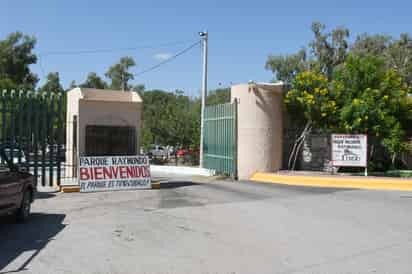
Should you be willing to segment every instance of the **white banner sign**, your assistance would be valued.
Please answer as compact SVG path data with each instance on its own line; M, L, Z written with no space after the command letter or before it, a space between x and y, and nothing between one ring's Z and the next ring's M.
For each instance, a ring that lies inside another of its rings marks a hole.
M80 157L79 174L80 192L87 192L102 191L117 190L144 189L151 188L151 177L150 172L149 159L144 156L103 156L101 157Z
M344 166L363 167L367 167L367 135L335 134L332 134L332 162L333 166Z

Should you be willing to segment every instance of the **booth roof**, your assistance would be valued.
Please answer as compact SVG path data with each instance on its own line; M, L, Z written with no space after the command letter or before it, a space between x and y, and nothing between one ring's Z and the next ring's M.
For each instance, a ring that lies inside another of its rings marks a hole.
M273 83L258 82L250 81L248 83L232 85L232 89L234 87L242 87L249 88L246 90L250 90L250 88L258 88L264 91L268 92L283 93L285 90L285 83L281 81Z
M133 91L125 91L115 90L101 89L85 88L81 88L77 87L67 92L69 93L73 92L76 93L80 91L81 95L81 99L85 100L96 101L102 101L123 102L132 102L141 103L142 100L138 93Z

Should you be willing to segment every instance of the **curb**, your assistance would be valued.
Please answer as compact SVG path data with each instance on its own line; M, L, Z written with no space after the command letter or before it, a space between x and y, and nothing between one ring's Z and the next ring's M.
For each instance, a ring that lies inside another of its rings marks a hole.
M60 190L56 192L69 193L73 193L80 192L80 187L78 186L60 186ZM156 182L152 182L151 187L151 189L160 189L161 187L161 183L158 181L154 181Z
M78 186L60 186L60 192L65 193L71 193L80 192L80 187Z
M281 175L273 173L263 173L257 172L249 180L257 182L299 186L321 187L330 188L341 188L362 189L385 190L412 191L412 180L406 179L376 178L368 178L356 177L352 178L346 177L341 178L328 176L312 176L290 175Z
M154 182L152 182L151 185L151 189L160 189L161 187L161 183L158 181Z

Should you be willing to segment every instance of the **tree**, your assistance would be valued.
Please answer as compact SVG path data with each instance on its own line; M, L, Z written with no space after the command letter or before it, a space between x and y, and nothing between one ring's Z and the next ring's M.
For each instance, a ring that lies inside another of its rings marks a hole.
M350 55L347 59L344 65L337 73L335 79L339 83L338 90L345 95L341 97L342 106L339 117L340 121L340 128L343 132L352 133L362 133L375 138L381 141L391 155L392 166L394 166L396 158L404 148L405 129L410 122L411 106L408 101L408 94L409 88L399 73L393 69L386 69L384 59L373 56L358 56Z
M60 93L64 91L64 90L61 84L60 83L60 79L58 71L53 73L49 73L47 76L47 80L45 84L41 87L39 89L40 92L47 92Z
M141 95L144 101L143 110L143 127L142 132L143 146L146 147L151 144L158 144L188 147L198 145L199 139L200 107L198 107L198 100L194 100L180 91L173 93L160 90L145 91Z
M19 89L34 90L35 86L38 81L38 77L30 71L30 65L35 64L37 60L36 56L32 51L36 43L36 39L32 36L24 35L19 32L14 32L7 36L6 40L0 40L0 87L7 89Z
M272 71L275 76L275 80L279 80L284 81L288 86L292 83L297 74L310 69L317 70L321 72L327 76L328 80L332 80L334 69L343 63L348 53L349 44L347 40L349 36L349 30L340 26L329 32L324 33L326 26L318 22L314 22L311 28L314 35L314 39L309 44L311 56L307 56L306 50L302 49L295 54L287 55L273 55L269 56L266 62L265 68Z
M110 87L111 89L122 90L129 90L131 87L127 84L130 80L134 79L134 75L128 71L130 68L136 65L135 60L131 57L129 57L125 56L127 57L122 57L118 63L114 65L109 68L105 75L107 78L111 79L111 83Z
M320 72L312 71L306 71L298 74L292 83L292 89L287 92L284 102L287 108L289 113L293 113L292 118L295 123L302 126L301 132L296 139L289 157L288 165L289 169L294 169L298 154L306 138L307 134L311 132L312 127L324 130L330 129L336 127L337 121L338 104L341 93L337 90L331 89L327 77Z
M275 55L277 56L270 55L266 63L265 68L272 71L275 76L275 81L282 81L289 85L291 84L297 74L306 70L309 69L309 64L307 60L306 49L301 49L298 53L290 55Z
M228 103L230 102L231 95L230 92L230 88L220 88L211 91L208 93L206 101L207 105L215 105L219 104Z
M350 52L355 55L361 55L359 56L370 55L377 56L382 55L392 42L392 38L390 36L378 34L374 35L370 35L366 33L358 35L354 43L351 47Z
M385 52L385 60L387 65L397 71L405 80L411 87L412 85L412 38L407 34L401 34L400 39L395 41L391 44L390 44Z
M108 85L107 84L105 81L94 72L90 72L87 77L87 78L84 83L83 83L79 86L85 88L106 89Z
M325 29L325 25L315 21L312 25L312 31L314 34L315 38L310 44L311 50L316 60L317 65L319 70L327 76L330 81L332 78L335 67L343 63L347 55L347 50L349 46L347 39L349 36L349 30L343 27L339 27L335 29L328 33L322 33Z
M145 90L145 85L143 84L139 84L137 85L136 85L131 89L141 95Z
M70 83L68 91L69 90L70 90L77 87L78 86L75 81L76 80L72 80Z

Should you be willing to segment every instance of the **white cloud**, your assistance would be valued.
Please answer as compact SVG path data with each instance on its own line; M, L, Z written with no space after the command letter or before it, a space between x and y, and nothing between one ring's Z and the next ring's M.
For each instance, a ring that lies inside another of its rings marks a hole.
M172 55L169 53L158 53L153 56L153 58L157 59L155 60L163 61L169 59Z

